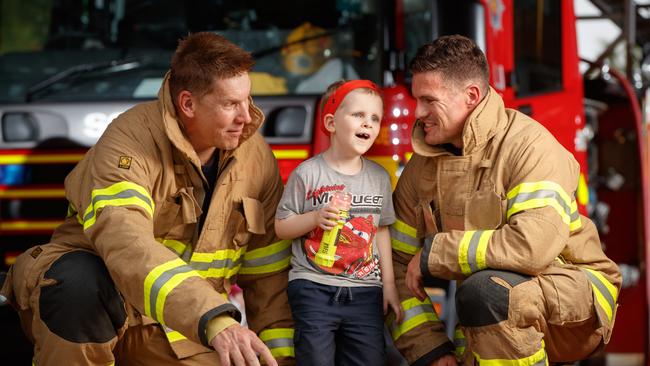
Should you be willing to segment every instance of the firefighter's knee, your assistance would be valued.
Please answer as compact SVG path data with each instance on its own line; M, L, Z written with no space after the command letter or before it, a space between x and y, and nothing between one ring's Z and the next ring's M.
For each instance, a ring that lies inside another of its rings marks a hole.
M510 290L492 279L494 277L501 278L513 287L520 283L529 280L530 277L511 272L491 270L483 270L472 275L461 284L457 291L456 298L456 303L458 314L460 324L465 327L479 327L498 323L508 318L509 300L509 296Z
M125 324L126 318L125 306L121 296L117 290L101 258L91 253L83 251L75 251L63 255L52 264L50 268L45 274L44 278L56 280L56 284L42 287L39 299L39 307L41 319L53 333L69 341L76 343L103 343L107 342L116 336L119 329Z

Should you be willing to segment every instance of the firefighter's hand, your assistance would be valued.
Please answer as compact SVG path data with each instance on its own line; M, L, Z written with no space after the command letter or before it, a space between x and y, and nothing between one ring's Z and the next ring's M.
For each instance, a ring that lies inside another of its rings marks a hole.
M448 354L441 357L429 364L429 366L457 366L457 362L455 356L451 355L452 354Z
M339 211L337 208L333 207L331 202L317 211L316 218L316 226L321 227L324 231L328 231L333 229L339 219Z
M219 355L221 366L260 366L257 354L259 354L261 359L269 366L278 366L270 351L266 346L256 335L253 331L236 324L225 329L216 335L210 342L211 345Z
M423 278L420 267L420 261L422 248L415 253L415 254L409 263L407 268L407 272L405 278L407 288L411 291L418 300L423 301L427 296L423 286Z

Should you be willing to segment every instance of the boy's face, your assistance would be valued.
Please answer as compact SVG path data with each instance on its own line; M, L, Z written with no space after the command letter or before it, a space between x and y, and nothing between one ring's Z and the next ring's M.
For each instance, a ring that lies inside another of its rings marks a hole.
M366 90L354 90L347 94L345 98L336 111L333 117L325 117L326 128L330 131L332 146L338 149L340 153L347 155L362 155L369 150L379 133L383 111L383 103L381 97L377 95L368 93Z

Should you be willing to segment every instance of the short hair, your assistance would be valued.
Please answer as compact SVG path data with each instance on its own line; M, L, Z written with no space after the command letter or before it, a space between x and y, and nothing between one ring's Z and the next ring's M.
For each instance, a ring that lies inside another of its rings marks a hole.
M215 79L223 79L237 76L251 70L254 64L251 54L220 35L209 32L199 32L190 35L179 42L177 49L172 57L169 81L170 92L174 101L182 90L187 90L200 96L210 93Z
M329 98L344 84L350 80L341 79L329 85L326 90L322 96L320 106L321 113L325 105ZM368 88L360 88L354 90L361 90L365 93L378 96L378 97L382 98L381 93L375 90Z
M452 35L441 37L420 47L409 66L411 73L437 72L446 80L457 84L471 80L479 83L483 93L486 93L489 83L489 70L486 57L482 50L470 39L466 37L458 35Z

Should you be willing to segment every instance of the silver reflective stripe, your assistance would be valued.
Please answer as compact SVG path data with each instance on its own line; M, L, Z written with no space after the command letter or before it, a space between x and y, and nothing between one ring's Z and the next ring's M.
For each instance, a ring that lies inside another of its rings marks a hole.
M578 210L576 209L575 211L571 212L570 218L571 222L576 222L574 221L579 220L580 215Z
M453 342L455 347L457 348L461 347L465 347L466 346L466 342L465 338L455 338Z
M241 258L234 261L230 258L225 259L216 259L211 262L200 262L192 261L189 263L193 268L197 270L202 271L208 270L212 268L216 269L233 268L237 266L241 262Z
M477 231L473 233L473 234L468 247L467 260L470 267L472 273L479 271L476 258L477 250L480 238L483 232L484 231Z
M402 324L420 314L427 313L431 313L435 314L434 310L430 303L423 304L417 305L405 311L404 312L404 317L401 324L399 324L395 321L392 322L391 327L391 331L393 331L397 328Z
M267 346L269 349L287 347L294 347L293 340L294 339L288 338L274 338L276 339L271 339L264 342Z
M558 202L562 207L566 213L570 218L571 214L571 209L563 199L559 193L553 190L547 190L542 189L532 192L528 192L518 193L513 199L508 201L508 207L507 211L511 211L510 210L514 204L521 203L533 199L548 198L552 198Z
M395 239L400 241L404 243L405 244L412 246L418 249L420 248L419 240L409 235L399 231L392 226L390 226L389 229L391 236L392 239Z
M531 366L544 366L548 364L546 354L545 354L544 358L540 360Z
M610 292L609 291L601 281L594 275L588 271L587 270L583 270L584 273L586 273L591 283L597 287L601 294L611 306L611 309L615 309L616 302L615 301L612 297Z
M136 197L143 201L153 209L151 201L148 197L133 189L127 189L114 195L100 195L93 197L91 204L92 210L83 218L84 222L90 220L95 214L94 206L95 206L97 202L108 200L127 198Z
M163 286L176 274L189 272L193 270L190 266L181 266L180 267L176 267L166 271L159 276L152 285L150 295L150 305L151 313L152 317L156 318L156 301L158 294ZM159 319L155 319L159 321Z
M258 267L274 263L279 262L284 259L285 259L291 255L291 246L288 247L277 253L271 255L253 259L248 259L243 261L243 267Z

